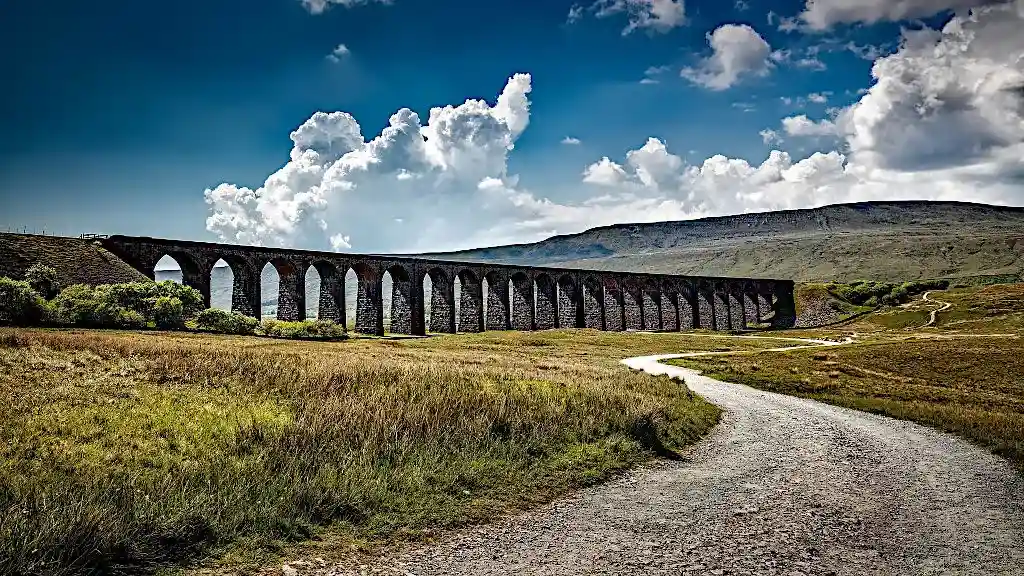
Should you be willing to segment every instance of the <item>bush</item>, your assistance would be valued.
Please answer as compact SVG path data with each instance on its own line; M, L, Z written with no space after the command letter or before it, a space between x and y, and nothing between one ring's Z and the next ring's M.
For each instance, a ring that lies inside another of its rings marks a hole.
M153 308L154 323L157 328L165 330L176 330L185 328L185 321L183 313L183 304L177 297L160 296L155 301Z
M49 300L56 296L60 289L57 279L57 272L51 267L38 263L36 263L27 270L25 274L25 280L31 287L36 292L45 299Z
M295 322L290 322L271 319L263 319L260 329L262 335L282 338L305 339L339 340L348 338L345 328L341 325L327 320L310 320Z
M122 305L111 295L116 291L109 290L110 286L102 286L95 288L81 283L64 289L51 303L53 318L55 322L63 325L108 328L139 328L147 326L147 317L140 312Z
M48 304L33 288L28 282L17 281L6 277L0 277L0 324L8 324L18 326L29 326L41 324L48 316Z
M250 335L255 334L260 324L258 319L234 312L229 312L218 309L206 309L199 313L196 319L196 327L201 330L227 334Z

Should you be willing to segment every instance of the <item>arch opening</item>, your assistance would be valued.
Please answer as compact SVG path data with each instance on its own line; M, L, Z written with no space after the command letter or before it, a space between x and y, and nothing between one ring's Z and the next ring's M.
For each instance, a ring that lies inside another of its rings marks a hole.
M235 281L235 275L231 266L222 258L216 261L211 269L210 277L211 293L211 300L210 307L228 311L233 310Z
M277 317L280 283L280 275L276 266L271 262L267 262L263 267L260 274L260 283L263 288L260 304L260 313L257 317Z

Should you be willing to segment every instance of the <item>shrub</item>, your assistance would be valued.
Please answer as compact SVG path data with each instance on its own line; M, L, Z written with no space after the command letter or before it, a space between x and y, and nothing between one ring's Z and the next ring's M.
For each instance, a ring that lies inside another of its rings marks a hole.
M51 303L54 321L60 324L73 326L115 328L138 328L147 326L147 317L140 312L121 305L113 295L117 290L109 290L110 286L100 286L95 289L87 285L79 284L64 289Z
M347 338L347 333L342 325L326 320L310 320L295 322L290 322L271 319L264 319L259 330L263 335L282 338L305 339L338 340Z
M201 293L194 288L171 281L165 281L154 284L155 290L153 294L156 297L169 297L178 299L182 304L183 308L182 312L185 319L192 319L206 309L204 299Z
M46 302L32 287L28 282L17 281L6 277L0 277L0 324L8 324L18 326L27 326L38 325L48 318L48 306Z
M59 285L57 279L57 272L51 267L38 263L36 263L27 270L25 274L25 280L31 287L36 292L45 299L49 300L56 296L59 291Z
M167 330L176 330L185 328L185 321L183 313L183 304L177 297L159 296L155 301L153 308L154 323L157 328Z
M255 333L260 324L258 319L234 312L229 312L218 309L206 309L199 313L196 319L196 327L201 330L227 334L250 335Z

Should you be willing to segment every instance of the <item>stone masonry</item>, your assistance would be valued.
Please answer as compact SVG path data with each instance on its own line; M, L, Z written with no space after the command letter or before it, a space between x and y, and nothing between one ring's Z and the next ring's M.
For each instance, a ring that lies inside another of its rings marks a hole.
M260 273L268 262L276 268L280 280L278 319L299 320L305 317L305 279L309 268L314 266L321 279L319 316L345 324L345 276L351 269L358 280L355 327L359 333L384 334L381 279L387 271L392 279L391 332L420 335L426 333L423 279L431 278L429 331L438 333L473 332L488 330L541 330L555 328L589 328L613 331L636 329L677 331L693 329L734 330L767 324L776 329L792 327L795 322L794 283L787 280L714 278L458 262L423 258L364 255L283 249L138 237L112 236L103 240L103 247L152 279L156 262L168 254L182 267L183 283L197 289L210 304L210 277L214 264L222 258L231 268L234 277L232 309L252 317L260 313ZM487 312L484 316L483 281L487 279ZM459 314L455 318L455 299L459 297ZM458 279L461 290L455 291L454 280Z

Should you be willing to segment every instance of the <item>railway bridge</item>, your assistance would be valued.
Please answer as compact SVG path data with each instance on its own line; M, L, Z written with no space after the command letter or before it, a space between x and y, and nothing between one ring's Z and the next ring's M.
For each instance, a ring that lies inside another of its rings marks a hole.
M268 263L276 269L280 281L277 318L292 321L306 318L306 273L313 267L320 277L319 317L346 324L345 277L352 270L357 281L356 332L384 335L382 280L386 272L392 279L390 332L404 334L475 332L487 330L540 330L558 328L589 328L612 331L633 330L677 331L694 329L735 330L757 327L787 328L795 324L794 282L783 280L687 276L448 261L443 259L323 252L115 235L101 240L104 247L152 279L157 261L168 255L181 266L183 283L198 290L210 306L212 269L222 259L233 271L232 310L258 318L261 313L261 272ZM430 278L430 295L424 295L424 279ZM425 311L429 297L429 327Z

